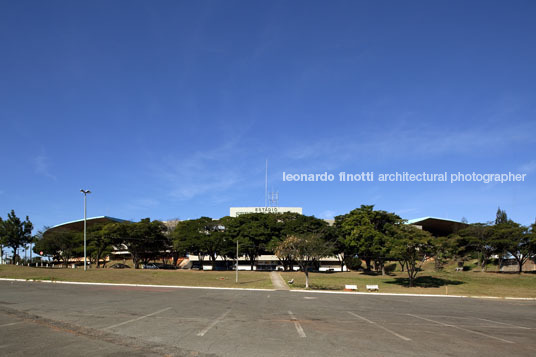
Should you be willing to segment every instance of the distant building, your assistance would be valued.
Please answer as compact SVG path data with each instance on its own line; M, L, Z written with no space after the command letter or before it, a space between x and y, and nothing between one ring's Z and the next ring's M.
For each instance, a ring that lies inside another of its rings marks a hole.
M430 232L434 236L438 237L447 236L460 230L467 227L468 225L467 223L446 219L439 218L435 217L424 217L408 220L407 223L418 227L423 230Z
M84 219L77 220L71 221L56 225L47 229L44 233L45 235L56 232L61 231L69 231L82 232L84 225ZM86 219L86 226L89 227L95 224L102 224L122 222L126 222L127 221L122 219L106 216L99 216L95 217L91 217Z
M302 207L230 207L230 217L237 217L238 215L252 213L282 213L289 212L302 214Z

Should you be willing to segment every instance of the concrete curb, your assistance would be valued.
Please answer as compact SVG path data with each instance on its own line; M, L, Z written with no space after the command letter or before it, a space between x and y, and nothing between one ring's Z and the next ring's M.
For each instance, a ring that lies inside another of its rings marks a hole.
M197 289L220 290L253 291L267 291L271 292L276 291L281 291L283 290L271 289L237 288L221 287L202 287L188 286L166 285L137 284L117 283L73 282L75 281L59 281L32 279L0 278L0 281L34 282L58 284L77 285L111 286L142 287L181 289ZM388 296L413 297L426 297L449 298L472 298L481 299L504 300L513 300L536 301L536 298L508 297L478 296L449 295L429 294L388 293L358 292L331 291L317 290L301 290L293 289L289 292L300 293L336 294L349 295L365 295Z
M274 289L265 289L243 288L214 287L181 286L173 285L162 285L140 284L114 283L105 283L85 282L63 281L42 280L36 279L24 279L4 278L0 278L0 281L32 282L47 283L57 284L78 285L110 286L142 287L162 288L181 289L200 289L223 290L253 291L277 291Z
M420 294L398 293L356 292L334 291L312 290L291 290L291 292L311 293L328 294L335 294L358 295L366 295L389 296L414 297L427 297L450 298L474 298L483 299L506 300L515 300L536 301L536 298L509 297L480 296L476 296L452 295L428 294Z

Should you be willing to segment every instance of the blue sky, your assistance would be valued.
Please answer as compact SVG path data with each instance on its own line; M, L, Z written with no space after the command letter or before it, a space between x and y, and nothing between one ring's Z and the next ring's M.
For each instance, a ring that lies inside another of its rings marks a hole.
M37 229L83 217L83 188L94 191L88 198L88 216L106 215L125 219L221 217L229 214L229 206L258 206L264 204L265 159L269 160L269 186L280 193L280 206L302 206L304 213L328 219L366 203L408 218L435 216L456 219L466 218L471 222L492 220L499 205L512 219L528 225L536 217L536 136L536 46L536 4L532 1L15 1L0 2L0 106L2 167L0 177L0 215L5 218L12 208L20 216L29 215ZM350 172L435 172L527 173L526 182L495 184L471 183L342 183L282 182L282 171L295 173Z

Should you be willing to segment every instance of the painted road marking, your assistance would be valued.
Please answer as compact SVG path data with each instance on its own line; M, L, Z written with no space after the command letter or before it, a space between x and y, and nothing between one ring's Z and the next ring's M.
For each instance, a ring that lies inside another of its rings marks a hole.
M231 310L229 309L221 315L208 326L196 335L201 337L205 335L210 329L223 320L226 316Z
M22 321L18 321L20 322L16 322L4 324L0 325L0 327L6 327L22 323Z
M410 316L423 320L435 323L446 327L450 327L458 329L464 331L476 334L507 343L514 343L514 342L500 338L486 334L476 331L460 327L455 325L443 323L441 322L429 319L415 315L411 314L406 315Z
M533 328L506 323L493 320L469 316L457 316L445 315L441 315L433 314L435 315L427 314L426 315L426 316L433 317L443 317L455 319L461 319L472 320L476 319L502 325L510 326L514 328L525 329L529 329L527 330L533 329ZM481 327L498 327L496 326L478 326Z
M293 321L298 334L300 337L305 338L306 336L306 335L301 325L293 313L289 310L288 313L290 315L291 321Z
M483 321L485 321L490 322L503 325L510 326L517 328L524 329L528 329L530 330L532 328L520 326L507 323L501 322L496 321L482 318L476 318Z
M156 315L163 312L168 310L172 308L170 307L163 309L150 314L145 315L137 318L126 321L103 328L103 330L110 329L117 327L133 322L138 321L145 318Z
M356 314L356 313L349 311L347 311L349 314L353 316L363 320L380 328L386 331L403 340L407 341L411 341L411 339L402 335L399 334L391 330L368 319Z

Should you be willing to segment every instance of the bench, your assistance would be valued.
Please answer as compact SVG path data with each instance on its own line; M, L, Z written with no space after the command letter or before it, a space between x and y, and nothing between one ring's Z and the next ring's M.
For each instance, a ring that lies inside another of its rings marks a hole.
M358 290L357 285L345 285L345 289L343 290L348 291L355 291L353 290L357 291Z
M367 292L368 291L378 291L379 293L379 286L377 285L366 285Z
M463 271L463 267L456 267L455 271L457 272L462 271Z

